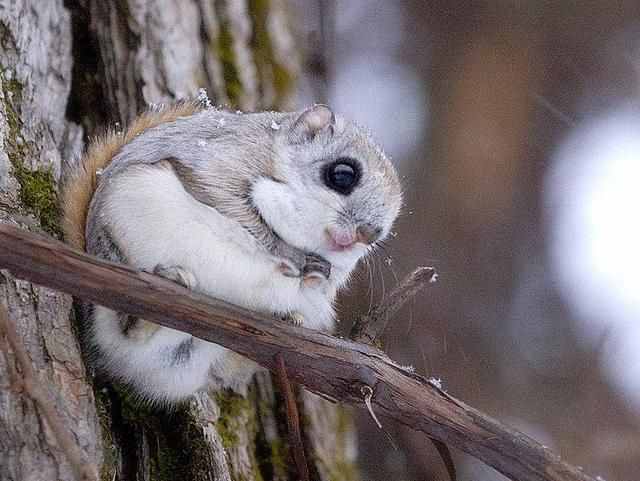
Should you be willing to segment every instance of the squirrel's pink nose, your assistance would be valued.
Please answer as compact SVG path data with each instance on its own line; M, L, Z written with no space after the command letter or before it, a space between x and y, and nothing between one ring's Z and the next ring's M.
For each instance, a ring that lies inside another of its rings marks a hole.
M357 236L355 231L350 230L330 227L326 229L327 235L331 244L332 250L344 250L349 248L355 244L358 240Z
M345 250L357 243L361 243L367 245L373 244L381 235L382 229L369 224L360 224L355 230L351 229L345 229L337 227L328 227L326 231L333 250Z

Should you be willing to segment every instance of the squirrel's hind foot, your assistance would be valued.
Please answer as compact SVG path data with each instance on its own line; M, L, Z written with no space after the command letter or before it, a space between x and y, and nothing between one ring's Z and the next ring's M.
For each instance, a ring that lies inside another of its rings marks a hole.
M294 326L299 327L303 326L305 320L304 316L300 313L295 311L284 314L277 315L283 321Z
M176 283L188 289L194 289L197 285L197 281L193 273L179 266L166 266L162 264L159 264L154 267L153 273Z

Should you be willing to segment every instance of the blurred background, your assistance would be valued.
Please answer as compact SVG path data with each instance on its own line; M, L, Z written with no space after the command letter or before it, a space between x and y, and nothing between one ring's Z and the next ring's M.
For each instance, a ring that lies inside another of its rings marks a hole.
M640 4L637 0L565 2L370 0L317 1L293 0L293 20L306 62L297 103L325 102L369 127L391 156L403 179L407 204L388 243L367 266L362 266L350 292L341 299L342 324L377 301L390 286L418 265L433 265L440 274L440 280L403 311L383 338L390 356L427 376L441 378L446 391L525 432L594 476L621 481L637 480L640 463L640 132ZM367 415L358 415L361 462L364 480L444 480L446 475L432 445L420 435L382 421L398 448L394 448ZM506 478L461 453L454 452L461 481L501 480Z

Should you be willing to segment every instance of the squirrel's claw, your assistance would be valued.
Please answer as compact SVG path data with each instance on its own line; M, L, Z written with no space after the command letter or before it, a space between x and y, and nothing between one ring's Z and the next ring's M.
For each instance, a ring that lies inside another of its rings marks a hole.
M298 312L290 312L279 316L283 321L288 323L294 326L299 327L303 325L305 320L302 314Z
M305 264L302 269L302 273L303 279L320 278L329 279L331 272L331 264L322 257L316 254L307 254L305 261Z
M167 266L159 264L154 267L153 273L172 281L188 289L194 289L197 284L197 281L193 273L179 266Z
M286 277L292 277L294 278L301 277L301 270L291 261L287 259L278 259L278 268L281 273Z
M301 250L288 244L280 239L275 245L271 251L277 262L279 270L285 277L302 278L302 284L306 287L312 288L320 286L330 278L332 268L331 263L319 255Z
M281 258L278 259L278 267L280 272L287 277L302 278L303 282L308 288L319 284L329 279L331 272L331 264L325 259L317 254L307 253L301 259Z
M314 254L308 254L306 257L305 264L302 269L302 282L305 287L312 288L319 287L329 279L331 272L331 264L321 256Z

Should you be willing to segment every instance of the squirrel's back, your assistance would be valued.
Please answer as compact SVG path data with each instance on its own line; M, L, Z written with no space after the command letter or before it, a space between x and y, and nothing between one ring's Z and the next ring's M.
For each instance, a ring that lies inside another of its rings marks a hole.
M145 131L164 123L171 122L179 118L192 115L204 109L199 101L190 101L168 106L149 111L137 117L127 129L121 132L110 131L91 142L86 152L78 163L74 165L66 175L62 192L62 205L63 213L62 224L65 241L77 249L85 250L85 228L89 206L97 185L97 173L106 167L123 146Z

